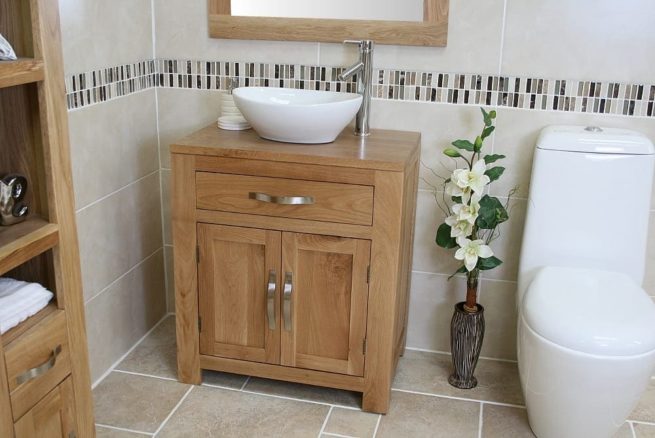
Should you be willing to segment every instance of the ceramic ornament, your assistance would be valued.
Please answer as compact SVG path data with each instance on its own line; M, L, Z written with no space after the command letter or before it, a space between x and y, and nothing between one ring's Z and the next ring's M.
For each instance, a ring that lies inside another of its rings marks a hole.
M0 34L0 60L16 60L17 58L15 53L9 42Z

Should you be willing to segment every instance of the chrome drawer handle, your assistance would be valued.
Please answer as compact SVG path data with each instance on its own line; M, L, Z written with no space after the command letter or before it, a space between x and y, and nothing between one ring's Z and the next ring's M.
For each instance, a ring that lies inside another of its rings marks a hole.
M309 205L314 204L314 198L311 196L278 196L270 195L265 193L257 192L249 192L249 198L263 202L284 205Z
M270 270L267 288L267 308L268 326L270 330L276 330L275 309L275 302L276 280L276 274L275 270Z
M40 376L55 366L57 357L59 356L62 350L62 346L58 344L52 352L50 357L47 361L40 365L25 372L17 377L16 378L16 382L18 386L24 383Z
M292 331L291 303L293 288L293 276L291 272L285 272L284 292L283 307L284 325L285 331Z

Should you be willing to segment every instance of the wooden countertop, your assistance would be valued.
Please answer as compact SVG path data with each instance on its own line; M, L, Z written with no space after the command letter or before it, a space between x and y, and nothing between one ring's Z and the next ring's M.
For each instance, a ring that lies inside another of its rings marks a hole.
M284 143L262 139L253 130L239 131L222 130L212 124L178 141L171 146L171 153L254 159L274 161L337 166L380 170L401 171L413 162L420 150L420 133L414 132L383 130L372 130L371 135L367 137L355 137L350 126L346 128L332 144L311 145Z

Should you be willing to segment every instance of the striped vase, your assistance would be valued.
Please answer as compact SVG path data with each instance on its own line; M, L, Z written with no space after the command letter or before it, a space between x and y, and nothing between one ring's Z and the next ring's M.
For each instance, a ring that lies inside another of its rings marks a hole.
M452 386L462 389L469 389L474 388L477 384L477 380L474 376L474 372L477 364L483 342L485 325L484 320L484 308L478 304L478 311L473 313L468 312L464 310L464 302L460 302L455 305L455 311L451 323L451 344L453 371L448 380Z

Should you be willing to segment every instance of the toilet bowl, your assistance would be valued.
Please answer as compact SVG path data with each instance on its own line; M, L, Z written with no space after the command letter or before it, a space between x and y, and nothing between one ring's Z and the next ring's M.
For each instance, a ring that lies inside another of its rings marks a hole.
M530 425L538 438L611 437L620 428L648 386L655 367L655 303L641 287L645 270L655 149L649 139L634 131L573 126L550 126L541 131L535 151L527 212L520 258L517 302L519 315L517 345L519 373Z
M539 271L524 296L518 324L518 356L520 377L531 427L538 437L610 437L620 428L639 400L644 389L648 386L655 362L655 304L648 295L625 274L588 269L547 267Z

